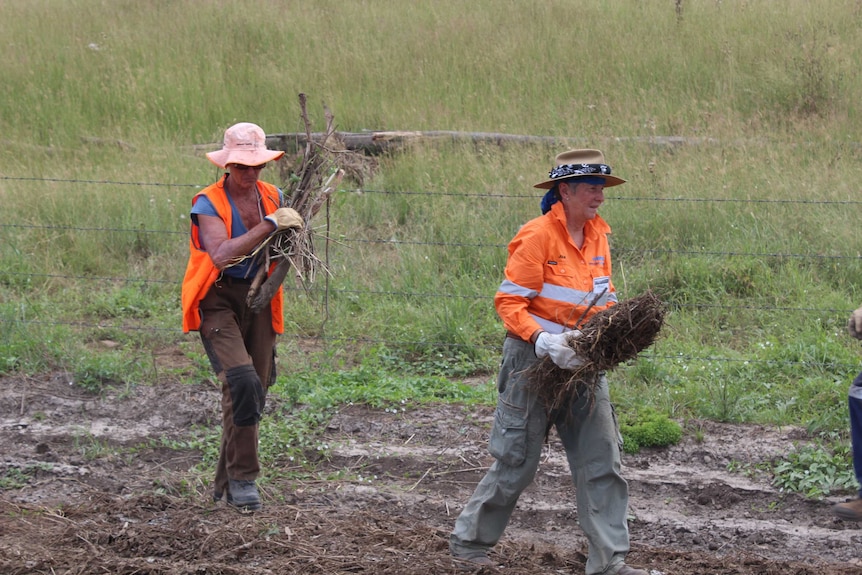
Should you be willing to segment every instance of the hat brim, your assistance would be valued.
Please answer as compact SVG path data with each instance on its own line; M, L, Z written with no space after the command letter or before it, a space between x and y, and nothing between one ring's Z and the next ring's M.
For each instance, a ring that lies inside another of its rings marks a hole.
M615 176L600 174L585 174L582 176L567 176L562 178L552 179L534 185L533 187L541 189L551 189L556 183L573 179L580 177L601 177L605 179L604 187L607 188L626 183L626 180Z
M236 150L221 150L207 153L206 156L212 163L219 167L224 169L229 164L237 164L253 166L260 165L280 158L284 155L285 151L267 150L256 150L252 151Z

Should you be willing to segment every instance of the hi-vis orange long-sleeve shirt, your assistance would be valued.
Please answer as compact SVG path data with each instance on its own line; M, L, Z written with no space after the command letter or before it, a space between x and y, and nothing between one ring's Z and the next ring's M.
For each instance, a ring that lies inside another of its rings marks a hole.
M583 247L579 249L568 234L562 203L556 202L549 212L524 224L509 244L505 276L495 296L495 307L507 330L527 341L536 330L558 333L574 328L580 319L580 327L595 313L617 303L615 289L611 281L611 257L607 236L611 233L610 226L598 215L585 223ZM581 317L595 299L586 316Z

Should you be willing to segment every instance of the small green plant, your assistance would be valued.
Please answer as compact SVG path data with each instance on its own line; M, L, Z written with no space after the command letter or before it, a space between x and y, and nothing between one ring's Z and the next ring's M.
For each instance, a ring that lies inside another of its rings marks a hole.
M856 490L857 486L851 462L850 446L837 444L831 448L821 445L798 447L783 460L777 462L773 468L773 484L782 490L800 493L809 498L820 499L832 493Z
M74 436L74 444L75 448L85 459L92 460L119 455L120 449L112 448L106 440L100 439L89 432L83 432Z
M634 417L626 417L621 419L620 430L624 440L623 447L625 452L631 454L638 453L642 447L663 447L678 443L682 437L682 429L680 425L664 414L648 408L641 411Z
M736 473L752 479L761 477L766 474L771 474L771 464L761 462L756 464L742 462L734 459L729 462L726 466L727 471L731 473Z
M29 474L24 470L17 468L8 468L0 477L0 491L16 489L23 487L29 482Z
M128 384L135 380L135 375L140 371L140 367L136 361L126 356L109 353L86 353L77 359L73 372L75 384L90 393L96 394L100 393L105 385Z
M319 437L329 420L335 412L335 408L314 409L282 406L278 414L271 414L261 421L260 442L260 452L262 460L266 466L278 460L289 469L297 466L306 469L323 460L328 459L331 446L320 441Z
M487 372L491 368L486 361L474 358L467 354L449 350L444 347L437 349L428 349L416 354L401 354L381 346L381 347L372 351L375 358L374 362L389 371L409 373L452 378L459 378L468 377L478 373Z
M22 467L10 467L0 474L0 491L18 489L24 487L29 483L31 479L37 475L39 471L50 471L52 468L49 463L36 463L34 464L27 464Z

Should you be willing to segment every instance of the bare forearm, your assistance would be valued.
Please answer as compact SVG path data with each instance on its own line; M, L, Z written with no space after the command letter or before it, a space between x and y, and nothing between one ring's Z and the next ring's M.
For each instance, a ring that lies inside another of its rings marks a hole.
M272 223L268 221L263 221L243 235L222 241L218 245L210 254L212 260L217 269L221 270L248 255L267 237L272 233L273 229Z

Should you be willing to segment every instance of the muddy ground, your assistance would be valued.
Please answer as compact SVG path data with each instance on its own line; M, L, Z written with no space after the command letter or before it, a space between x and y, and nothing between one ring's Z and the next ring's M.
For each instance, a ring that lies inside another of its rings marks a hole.
M263 510L247 515L211 501L207 479L192 470L202 454L191 450L164 448L167 439L175 446L196 427L218 422L218 390L209 382L109 389L99 397L83 392L63 374L0 379L4 393L0 402L0 477L6 481L0 495L0 574L36 574L418 574L457 573L447 553L447 537L457 515L490 462L485 446L493 409L438 406L397 412L350 406L331 418L326 435L333 457L319 463L320 480L290 479L290 472L262 479ZM758 463L772 460L806 437L800 429L717 424L705 421L685 423L685 439L676 447L623 456L624 473L631 487L631 564L645 568L653 575L797 575L862 574L862 525L836 520L829 507L842 498L814 501L776 490L764 474L754 472ZM481 573L530 574L584 573L586 542L577 524L574 495L561 448L553 437L534 484L524 493L504 537L491 556L500 566Z

